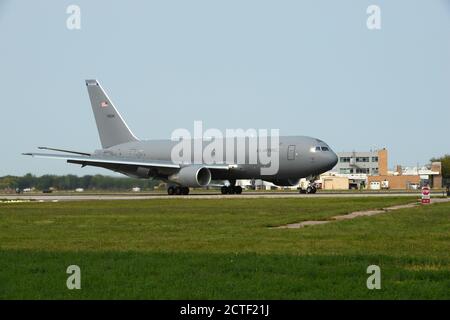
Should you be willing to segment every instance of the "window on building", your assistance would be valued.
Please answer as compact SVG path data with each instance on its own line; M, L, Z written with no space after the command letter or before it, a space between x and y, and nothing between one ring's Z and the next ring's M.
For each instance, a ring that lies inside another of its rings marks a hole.
M348 162L346 163L350 162L350 157L340 157L340 162L343 162L345 163Z
M356 171L357 174L368 174L369 172L369 168L357 168Z
M353 173L353 169L351 168L340 168L340 173L343 174L351 174Z
M357 157L356 160L356 162L369 162L369 157Z
M376 156L372 157L372 162L378 162L378 158L379 157Z

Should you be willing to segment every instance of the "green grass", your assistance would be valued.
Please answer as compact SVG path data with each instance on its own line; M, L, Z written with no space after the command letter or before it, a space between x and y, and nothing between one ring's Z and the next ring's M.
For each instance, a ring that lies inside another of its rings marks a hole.
M450 299L450 203L421 207L300 229L271 229L267 227L307 220L328 219L332 216L364 209L382 208L393 205L414 202L415 198L395 197L362 197L358 198L220 199L215 200L163 199L159 200L0 204L0 298L27 298L34 299L75 298L222 299L344 299L349 298L422 299ZM66 289L66 267L72 264L80 265L82 272L82 290L71 290ZM380 265L382 272L382 290L368 290L366 286L366 267L372 264Z

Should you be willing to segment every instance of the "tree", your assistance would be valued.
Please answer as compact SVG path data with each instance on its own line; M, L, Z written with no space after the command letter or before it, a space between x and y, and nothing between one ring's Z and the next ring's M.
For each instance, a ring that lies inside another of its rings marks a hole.
M18 177L10 176L7 176L0 178L0 190L10 189L14 189L18 187L18 182L19 178Z
M14 189L18 187L22 189L27 188L35 188L38 190L43 190L51 188L54 188L58 190L74 190L81 187L87 190L105 190L128 191L135 187L139 187L143 190L152 190L159 182L158 180L148 179L138 179L122 177L117 177L98 175L88 175L81 177L70 175L59 176L55 175L44 175L38 178L30 173L22 177L8 176L0 177L0 190Z
M450 154L447 154L439 158L435 158L431 159L431 162L441 162L442 166L442 175L444 179L450 179Z
M34 186L35 178L31 173L27 173L26 175L19 179L18 184L18 186L20 189L31 188Z
M48 189L54 185L54 180L55 176L51 175L43 175L42 177L38 178L37 179L35 187L40 190L43 190Z

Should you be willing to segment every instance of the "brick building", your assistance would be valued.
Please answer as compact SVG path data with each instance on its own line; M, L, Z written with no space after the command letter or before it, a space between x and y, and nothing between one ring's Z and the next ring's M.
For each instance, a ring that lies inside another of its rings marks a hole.
M425 184L429 185L433 188L442 188L442 170L440 162L434 162L429 166L414 168L403 168L399 165L394 172L388 170L388 151L384 147L383 149L367 152L345 152L337 153L338 157L338 162L335 167L331 170L330 174L336 176L347 177L349 180L349 188L365 188L375 184L386 187L390 189L412 189L417 188Z

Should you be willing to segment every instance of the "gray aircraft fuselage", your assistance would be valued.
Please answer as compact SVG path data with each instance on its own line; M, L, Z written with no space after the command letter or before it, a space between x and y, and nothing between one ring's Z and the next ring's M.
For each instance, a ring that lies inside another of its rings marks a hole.
M310 176L314 176L330 170L337 162L337 156L327 144L320 140L315 138L303 136L279 136L279 169L277 174L268 176L260 174L262 165L259 163L250 164L249 157L250 148L248 141L251 137L246 139L245 158L245 163L237 164L235 168L225 171L211 170L212 180L262 179L280 185L296 185L295 180ZM99 157L114 158L122 160L141 161L156 160L167 161L171 161L172 148L179 142L170 140L148 140L146 141L137 141L120 144L106 149L96 150L94 154ZM154 177L166 178L173 174L174 169L168 168L161 168L154 172ZM149 173L146 171L136 171L133 167L128 170L117 170L130 176L139 177L143 177ZM218 163L224 163L226 158L226 139L221 139L223 146L223 156ZM228 164L237 163L237 151L235 146L234 155L234 161ZM211 141L203 141L202 152L210 142ZM195 165L194 158L194 154L191 155L191 163ZM322 148L329 149L322 152ZM233 144L237 146L236 139ZM191 140L192 146L195 140Z

